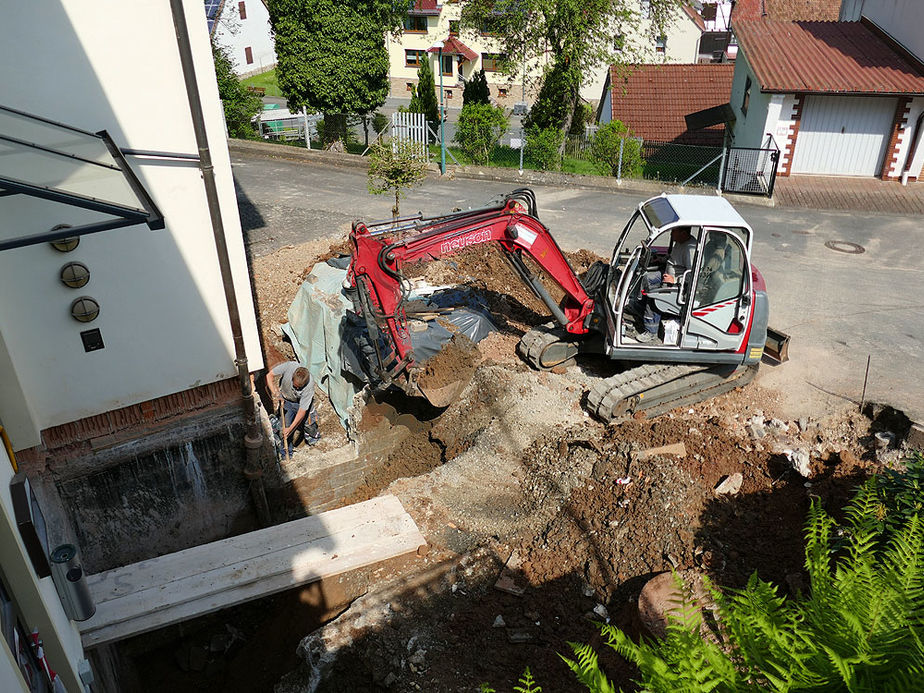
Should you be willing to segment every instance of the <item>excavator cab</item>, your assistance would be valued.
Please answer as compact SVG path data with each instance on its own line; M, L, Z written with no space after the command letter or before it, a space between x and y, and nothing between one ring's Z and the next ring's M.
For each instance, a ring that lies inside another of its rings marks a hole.
M752 230L729 203L721 198L685 195L662 195L642 203L626 226L614 251L606 294L608 306L609 356L629 360L648 360L652 350L678 353L670 361L712 361L705 352L739 354L744 346L753 306L750 254ZM664 280L668 261L683 255L685 265L670 284ZM689 247L695 242L694 253L675 253L676 237L689 238L683 242ZM656 336L642 334L646 328L658 330ZM637 237L643 237L633 249L629 247ZM720 362L728 358L715 356Z

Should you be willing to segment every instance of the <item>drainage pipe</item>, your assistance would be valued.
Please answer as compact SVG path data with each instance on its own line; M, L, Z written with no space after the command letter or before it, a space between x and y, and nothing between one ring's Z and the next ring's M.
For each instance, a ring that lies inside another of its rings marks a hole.
M906 159L901 178L902 185L906 185L910 174L910 169L916 154L917 148L921 138L922 126L922 121L924 121L924 108L915 120L915 128L911 146L909 153Z
M208 141L204 116L195 70L183 0L169 0L172 14L185 84L199 156L199 167L203 180L232 334L235 353L235 363L240 381L246 426L244 475L250 482L252 499L259 519L264 526L269 525L271 521L262 478L263 472L261 453L264 439L256 403L256 397L249 371L241 323L215 177Z

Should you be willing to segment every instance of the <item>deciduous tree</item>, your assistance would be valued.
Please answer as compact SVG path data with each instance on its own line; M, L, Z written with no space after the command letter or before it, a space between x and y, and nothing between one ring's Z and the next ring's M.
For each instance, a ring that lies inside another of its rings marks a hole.
M541 65L545 63L547 50L551 58L542 76L542 85L530 124L542 129L552 126L568 133L583 81L590 77L590 71L612 64L627 65L640 60L680 6L680 0L647 0L644 4L638 0L463 0L462 25L470 29L487 31L496 36L507 59L501 63L501 68L513 77L526 65ZM650 22L641 34L637 29L642 23L643 6Z
M226 124L231 137L244 139L253 138L258 134L252 119L261 111L262 104L259 97L246 89L234 72L232 61L225 50L212 43L212 49L219 94L224 110Z
M389 89L388 56L385 44L385 33L398 30L408 5L394 0L267 0L277 57L277 76L280 89L286 97L290 109L299 110L304 107L325 115L324 137L329 141L345 137L346 114L368 114L383 104Z
M385 194L390 192L394 194L393 218L398 218L400 199L405 191L421 183L426 176L427 166L426 148L411 140L402 140L394 139L386 143L380 140L374 143L369 154L368 189L371 194Z

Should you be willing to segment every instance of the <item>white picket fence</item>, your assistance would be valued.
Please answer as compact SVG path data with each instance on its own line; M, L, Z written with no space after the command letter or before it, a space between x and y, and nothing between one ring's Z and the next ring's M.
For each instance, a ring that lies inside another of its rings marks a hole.
M414 155L428 159L428 139L427 122L423 113L397 112L392 114L391 133L393 152L399 147L410 147L412 151L418 152Z

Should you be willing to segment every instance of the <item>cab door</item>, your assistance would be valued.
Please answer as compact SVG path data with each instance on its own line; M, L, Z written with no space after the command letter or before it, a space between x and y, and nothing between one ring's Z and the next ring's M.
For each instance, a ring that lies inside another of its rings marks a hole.
M750 279L751 275L750 262L746 247L738 236L726 230L706 227L704 232L692 290L688 295L690 305L683 342L684 347L722 351L728 350L737 351L744 339L751 316L752 307Z

